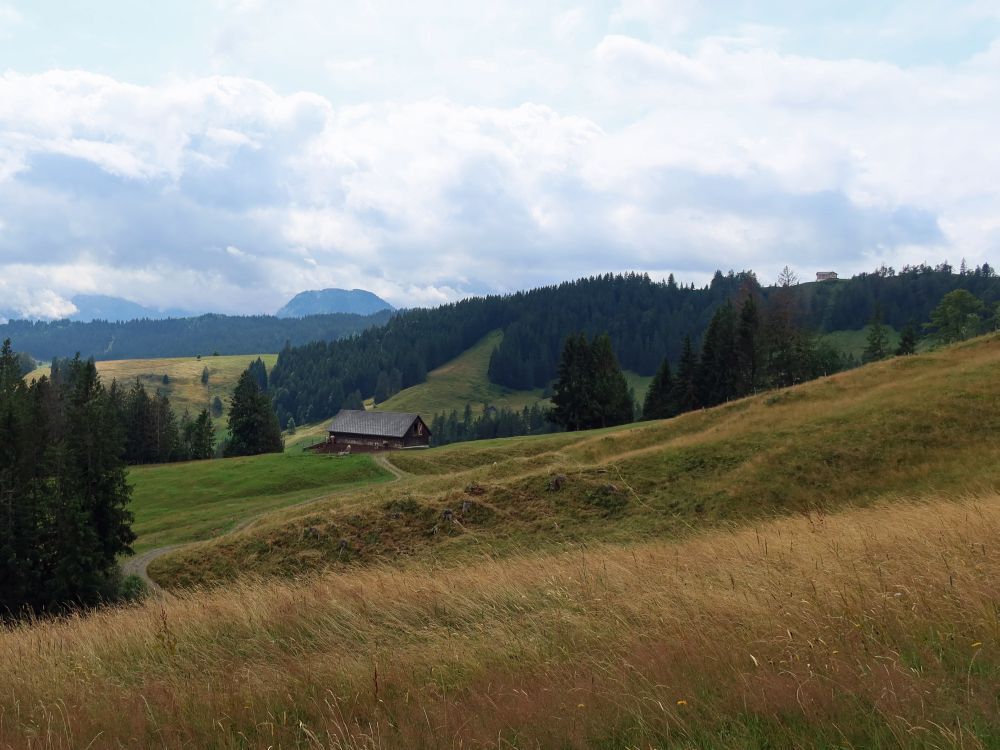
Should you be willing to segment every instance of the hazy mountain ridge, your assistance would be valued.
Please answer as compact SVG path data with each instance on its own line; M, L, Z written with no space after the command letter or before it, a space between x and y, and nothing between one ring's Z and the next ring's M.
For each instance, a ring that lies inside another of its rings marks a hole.
M311 315L341 313L369 315L385 310L395 310L394 306L373 293L362 289L350 289L329 288L320 290L308 290L295 295L289 302L277 311L276 316L280 318L303 317Z

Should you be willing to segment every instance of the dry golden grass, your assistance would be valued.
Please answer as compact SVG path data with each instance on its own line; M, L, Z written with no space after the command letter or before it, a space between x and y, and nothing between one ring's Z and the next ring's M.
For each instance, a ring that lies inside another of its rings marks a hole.
M482 559L460 566L376 567L295 582L241 580L227 590L188 592L131 608L0 631L0 747L323 747L338 748L539 747L995 747L1000 740L1000 601L1000 494L885 505L827 516L813 514L703 534L678 543L652 542L626 547L578 547L555 554Z

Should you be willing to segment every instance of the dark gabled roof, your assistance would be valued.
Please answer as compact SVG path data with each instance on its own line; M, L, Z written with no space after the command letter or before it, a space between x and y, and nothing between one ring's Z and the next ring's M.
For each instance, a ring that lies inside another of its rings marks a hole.
M420 419L419 415L415 413L386 412L357 410L341 410L327 428L329 432L402 438L406 434L416 420Z

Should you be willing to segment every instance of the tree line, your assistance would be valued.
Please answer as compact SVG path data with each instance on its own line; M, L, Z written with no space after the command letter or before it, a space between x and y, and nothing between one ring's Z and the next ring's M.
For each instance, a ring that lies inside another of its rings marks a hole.
M43 377L26 384L8 339L0 350L0 577L0 619L23 614L57 612L68 606L88 606L121 597L123 590L116 558L132 552L131 513L126 509L132 492L126 480L125 435L111 391L102 385L93 362L74 358L60 372L58 381Z
M252 455L283 450L280 428L267 391L268 373L263 361L257 357L241 375L233 392L226 432L219 438L213 416L220 417L223 411L221 400L216 396L211 406L193 416L187 411L178 416L173 409L168 396L158 390L151 395L138 379L125 387L115 379L107 389L113 417L123 435L123 459L130 465L154 464L207 459L224 456ZM73 360L55 358L51 364L49 379L51 383L61 383L80 356ZM203 383L207 383L208 368L202 374Z
M490 359L489 380L512 390L545 387L556 378L563 344L572 333L609 334L614 354L624 368L647 377L656 374L664 358L679 364L687 338L696 353L720 304L752 292L762 309L775 297L793 313L802 329L814 332L864 328L881 301L886 323L900 329L911 320L925 320L944 293L963 288L990 305L1000 299L1000 281L989 264L961 273L944 263L937 267L915 266L896 271L885 267L847 280L763 287L751 271L716 273L709 284L699 288L673 280L654 281L644 274L602 275L509 295L474 298L428 310L411 310L398 313L386 324L337 341L320 341L282 349L269 383L281 424L307 424L334 415L340 408L357 408L366 397L386 400L398 391L424 381L428 372L460 354L497 329L505 334ZM784 382L794 382L816 369L826 372L836 365L829 350L813 352L812 358L787 350L769 352Z
M122 580L116 558L133 553L132 515L128 509L132 491L127 482L127 465L209 458L216 453L214 426L207 408L192 419L187 413L177 420L165 395L149 395L139 380L124 389L115 380L107 388L101 381L93 359L54 360L49 375L25 382L22 362L7 339L0 350L0 621L28 614L53 614L72 607L86 607L130 596L129 582ZM267 370L258 358L241 376L234 390L229 414L229 433L220 450L227 455L250 455L283 450L282 436L266 388Z
M384 325L392 315L388 310L368 316L340 313L294 318L279 318L272 316L235 316L212 314L197 317L156 320L142 319L123 322L96 321L86 322L64 320L50 321L12 320L0 326L0 339L9 338L17 342L18 350L44 361L71 356L78 351L85 359L92 357L97 360L190 356L216 354L238 354L279 351L285 344L300 345L313 341L343 338L372 327Z
M648 389L642 409L642 419L665 419L699 408L710 407L766 389L785 387L840 370L853 364L821 341L803 324L804 317L796 311L798 301L792 293L795 277L785 268L780 286L765 302L747 285L735 299L725 301L714 313L697 351L690 337L686 337L675 368L665 356ZM549 419L568 430L585 429L631 422L623 393L625 378L605 336L589 342L581 333L568 338L563 349ZM949 344L986 332L1000 330L1000 302L987 303L961 288L945 294L930 314L930 321L921 326L932 344ZM906 326L894 351L890 350L881 307L877 304L869 325L863 360L867 362L915 353L922 337L914 321Z
M496 408L485 404L478 414L474 412L471 404L467 404L461 416L457 410L436 414L431 421L431 446L440 446L458 442L550 433L559 428L547 418L547 410L538 404L523 407L520 411L506 407Z

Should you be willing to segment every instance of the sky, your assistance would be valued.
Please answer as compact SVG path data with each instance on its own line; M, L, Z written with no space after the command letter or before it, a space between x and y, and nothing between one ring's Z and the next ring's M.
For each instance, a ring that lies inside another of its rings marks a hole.
M435 305L473 294L513 291L597 273L635 270L701 284L717 269L752 269L768 284L787 263L805 280L826 269L846 275L886 265L1000 262L1000 0L849 1L647 0L492 2L437 0L179 0L139 4L131 0L0 0L0 309L46 319L71 314L73 294L110 294L154 307L245 313L273 312L298 291L328 287L367 288L401 307Z

